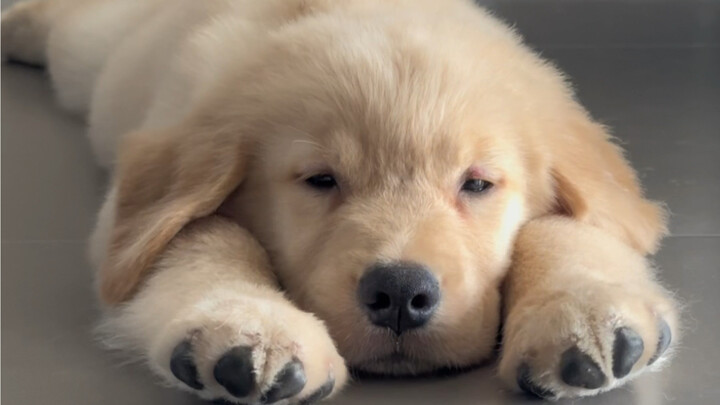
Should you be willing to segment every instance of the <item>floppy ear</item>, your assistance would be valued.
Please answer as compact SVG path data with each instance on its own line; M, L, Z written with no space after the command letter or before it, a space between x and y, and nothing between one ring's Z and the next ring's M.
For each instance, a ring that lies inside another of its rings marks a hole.
M555 181L555 193L558 207L562 212L579 220L601 228L618 237L643 254L651 253L656 249L660 238L667 232L665 210L659 205L644 198L634 171L624 157L622 149L612 142L611 138L604 128L590 119L584 110L578 109L573 112L551 146L552 174Z
M107 304L116 304L130 298L159 255L175 235L192 220L212 214L241 181L244 170L244 159L239 136L209 132L204 128L185 126L149 132L140 132L127 135L119 152L114 183L117 190L117 203L107 254L100 270L100 296Z

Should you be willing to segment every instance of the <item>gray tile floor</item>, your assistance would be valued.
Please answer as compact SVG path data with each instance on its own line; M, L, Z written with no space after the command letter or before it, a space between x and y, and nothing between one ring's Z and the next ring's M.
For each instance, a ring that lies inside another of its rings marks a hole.
M489 0L484 2L507 20L515 22L531 44L566 71L579 90L579 96L596 117L613 128L626 147L652 198L667 202L672 211L671 236L655 259L665 283L685 301L685 336L676 360L665 371L642 377L628 387L595 398L567 402L575 404L665 404L700 405L720 403L720 147L720 2L683 0ZM101 350L90 333L98 314L90 285L90 270L84 258L85 242L105 185L105 175L93 165L81 120L61 112L53 101L50 86L42 71L20 66L2 65L2 401L7 405L200 404L195 398L162 387L139 365L123 365L122 360ZM405 381L377 381L354 383L334 404L517 404L535 402L504 392L489 366L453 378Z

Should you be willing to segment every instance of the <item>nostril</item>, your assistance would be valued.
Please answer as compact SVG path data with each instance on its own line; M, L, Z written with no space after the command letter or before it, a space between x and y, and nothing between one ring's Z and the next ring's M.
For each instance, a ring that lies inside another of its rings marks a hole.
M377 311L389 308L391 305L391 300L388 294L381 292L375 294L373 302L367 304L368 308L373 311Z
M428 297L424 294L419 294L412 298L410 304L413 309L420 310L426 309L429 305L429 301Z

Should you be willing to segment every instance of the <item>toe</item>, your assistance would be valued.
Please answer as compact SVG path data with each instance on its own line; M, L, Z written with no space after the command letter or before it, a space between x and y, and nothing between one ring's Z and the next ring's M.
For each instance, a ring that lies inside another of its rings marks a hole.
M613 375L617 378L622 378L629 374L635 364L642 355L644 350L644 344L642 339L639 334L629 327L621 327L615 330L615 339L613 349Z
M255 386L255 374L253 369L252 356L252 348L244 346L238 346L225 353L215 365L213 374L217 382L223 386L229 393L236 397L247 397L253 390Z
M198 390L203 389L203 385L198 379L197 369L192 357L192 346L189 340L184 340L175 347L171 355L170 365L170 369L174 376L190 387Z
M308 397L301 401L300 405L308 405L313 404L325 398L330 395L334 387L335 383L335 379L331 376L323 385L312 394Z
M649 365L653 364L666 351L670 344L672 339L672 333L669 325L664 319L660 319L659 324L659 337L656 351L652 358L649 361Z
M536 397L541 399L553 397L555 395L551 390L541 387L533 382L531 379L531 374L529 366L524 363L518 368L517 377L517 383L521 390L525 393L533 397Z
M589 355L579 350L575 345L564 352L561 358L560 367L561 379L570 386L590 389L600 388L605 382L607 378L595 361Z
M289 363L279 372L271 389L264 394L261 400L263 403L268 404L291 397L302 391L307 381L303 365L299 360L295 359Z

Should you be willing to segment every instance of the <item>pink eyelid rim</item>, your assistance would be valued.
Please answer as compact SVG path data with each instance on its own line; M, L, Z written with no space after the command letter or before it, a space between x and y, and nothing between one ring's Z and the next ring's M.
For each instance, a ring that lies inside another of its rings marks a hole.
M463 181L473 179L484 180L495 184L501 181L495 175L486 169L480 166L474 165L465 171Z

